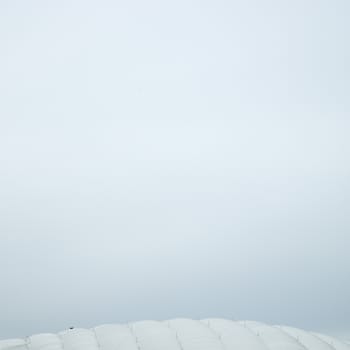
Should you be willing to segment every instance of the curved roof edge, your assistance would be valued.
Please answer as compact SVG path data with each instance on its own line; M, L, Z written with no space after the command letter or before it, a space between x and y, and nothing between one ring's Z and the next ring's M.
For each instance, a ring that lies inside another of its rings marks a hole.
M350 344L330 336L285 326L273 326L258 322L250 321L235 321L218 318L212 318L197 320L182 318L160 321L141 321L125 324L105 324L90 329L80 328L69 329L58 333L46 333L38 334L22 339L9 339L0 341L0 350L238 350L350 350Z

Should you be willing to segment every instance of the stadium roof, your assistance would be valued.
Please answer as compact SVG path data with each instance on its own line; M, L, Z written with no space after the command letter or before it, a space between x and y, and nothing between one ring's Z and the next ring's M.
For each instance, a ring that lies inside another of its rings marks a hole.
M175 319L166 321L144 321L126 324L113 324L103 325L90 329L71 329L55 334L40 334L31 336L24 339L12 339L0 341L0 350L111 350L307 350L350 350L350 344L325 335L309 332L294 328L281 326L271 326L261 323L249 321L233 321L222 319L207 319L198 321L189 319Z

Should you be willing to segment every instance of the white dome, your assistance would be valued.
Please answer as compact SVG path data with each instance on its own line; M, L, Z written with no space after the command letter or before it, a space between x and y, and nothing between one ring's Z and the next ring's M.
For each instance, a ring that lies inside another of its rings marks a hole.
M56 334L42 334L34 335L25 339L13 339L0 341L0 350L85 350L306 350L350 350L350 345L330 337L289 327L277 326L269 326L261 323L248 321L233 321L222 319L207 319L198 321L189 319L174 319L161 322L153 321L144 321L127 324L111 324L99 326L92 329L72 329Z

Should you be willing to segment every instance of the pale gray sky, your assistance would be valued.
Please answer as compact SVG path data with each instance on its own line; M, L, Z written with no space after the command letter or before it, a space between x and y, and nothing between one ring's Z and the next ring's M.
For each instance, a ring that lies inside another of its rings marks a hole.
M263 321L340 334L350 334L350 137L350 72L349 68L350 2L346 0L205 1L77 0L44 1L4 0L0 2L0 243L0 338L23 336L38 332L59 331L72 325L87 327L102 323L171 318L179 316L198 318L212 316Z

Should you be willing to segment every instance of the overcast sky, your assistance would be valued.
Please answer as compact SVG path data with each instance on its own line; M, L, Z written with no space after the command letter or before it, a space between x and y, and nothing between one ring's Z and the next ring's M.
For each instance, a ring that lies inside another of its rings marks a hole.
M74 0L45 1L2 0L0 8L0 338L21 337L39 332L56 332L71 326L89 327L103 323L179 317L219 317L254 320L338 334L350 334L350 73L349 66L350 4L349 0L238 0L167 1L155 0L100 1Z

